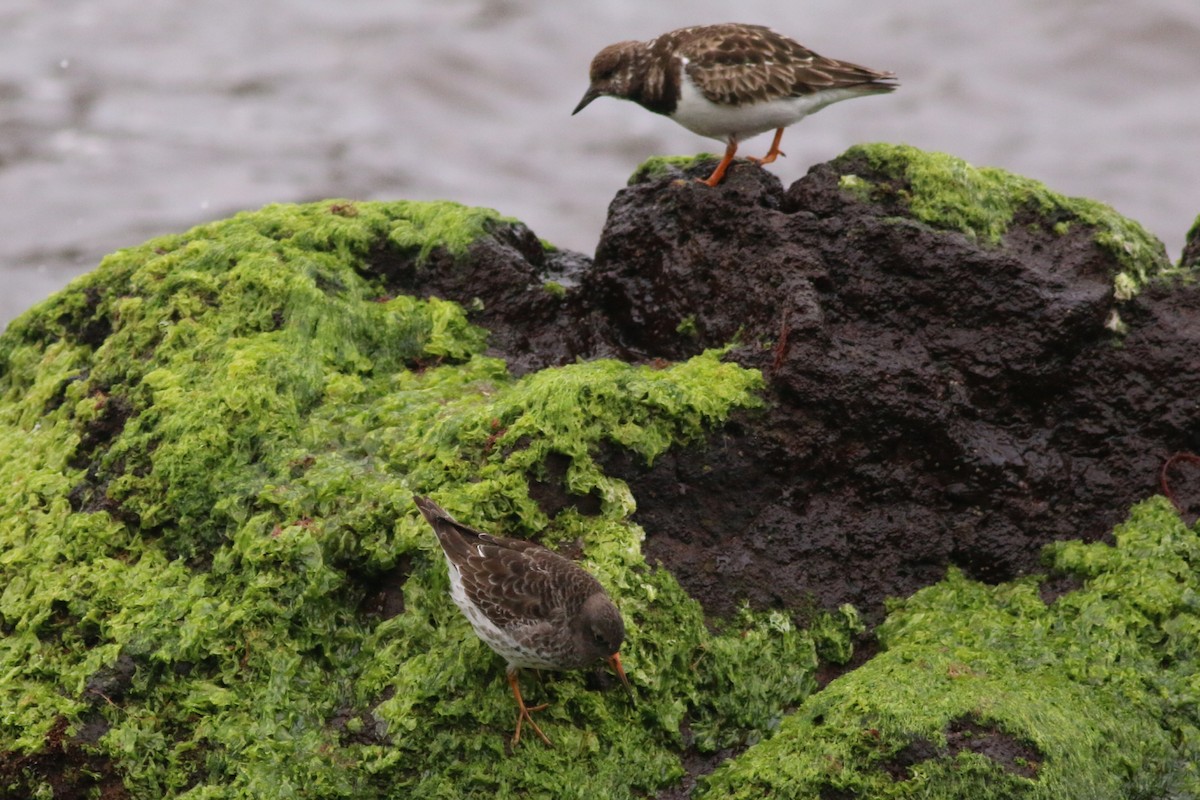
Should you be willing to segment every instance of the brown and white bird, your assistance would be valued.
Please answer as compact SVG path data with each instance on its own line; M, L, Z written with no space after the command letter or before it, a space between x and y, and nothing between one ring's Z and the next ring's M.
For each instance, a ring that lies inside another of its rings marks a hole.
M490 535L463 525L430 499L414 495L415 504L433 528L447 560L452 597L480 638L507 661L507 678L519 708L513 744L519 743L523 722L527 722L547 745L552 744L530 715L546 706L526 707L520 691L518 672L523 667L557 670L579 669L607 659L632 697L633 693L618 655L625 636L623 618L598 581L573 562L532 542Z
M607 46L594 57L590 69L590 85L573 115L602 95L631 100L651 111L667 116L690 131L727 143L724 157L704 183L713 187L721 181L742 140L775 129L773 144L764 157L750 159L760 165L770 163L783 154L778 148L785 128L835 102L856 97L891 92L898 86L894 74L820 56L793 40L763 26L729 23L677 29L646 42L626 41Z

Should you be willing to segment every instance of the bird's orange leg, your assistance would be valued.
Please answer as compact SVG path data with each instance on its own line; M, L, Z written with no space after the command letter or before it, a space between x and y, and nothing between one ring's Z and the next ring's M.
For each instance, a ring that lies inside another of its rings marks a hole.
M761 166L772 163L776 160L778 156L786 156L786 154L779 150L779 145L785 128L782 127L777 129L771 146L767 154L763 158L749 157L749 160Z
M553 747L551 742L531 717L531 713L547 708L549 704L543 704L530 708L525 705L520 690L517 670L507 670L507 677L517 703L519 710L516 728L512 741L514 747L519 743L523 721L527 721L540 738L549 746Z
M728 144L724 156L720 162L709 177L701 182L711 187L715 187L723 178L728 168L732 162L737 149L737 144L736 140L731 139Z
M757 164L761 167L765 164L771 163L781 156L787 156L786 152L779 149L780 140L784 137L784 128L779 128L775 133L775 138L770 145L770 150L767 151L767 155L761 158L749 157L751 161Z

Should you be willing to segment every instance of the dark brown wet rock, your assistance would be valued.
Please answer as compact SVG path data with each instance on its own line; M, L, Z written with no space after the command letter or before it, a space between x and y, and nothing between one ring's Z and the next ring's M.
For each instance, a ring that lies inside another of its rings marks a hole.
M1180 262L1182 267L1193 269L1200 268L1200 218L1199 216L1188 234Z
M421 287L462 302L479 296L496 351L523 369L609 355L648 361L679 359L735 342L728 358L763 371L768 387L764 409L740 413L724 430L686 450L672 450L650 466L616 448L602 455L609 470L630 481L651 559L660 559L713 614L726 615L742 603L799 610L851 602L877 619L887 596L903 596L942 577L950 564L983 581L1000 582L1038 569L1041 547L1051 540L1103 538L1135 502L1159 491L1159 471L1170 453L1200 448L1200 286L1176 280L1146 280L1147 274L1171 272L1158 244L1129 235L1128 221L1103 217L1093 203L1061 199L1033 182L980 171L966 177L981 207L1010 206L1003 224L945 200L941 220L921 202L928 179L862 149L816 168L786 191L771 173L740 163L716 191L689 180L709 165L644 179L617 193L593 265L575 263L574 286L548 299L542 288L552 267L530 236L510 232L475 250L472 274L454 287L444 275Z
M714 346L765 376L762 407L738 412L717 430L650 463L614 443L585 445L634 492L650 558L660 560L717 617L746 602L799 615L851 601L876 621L886 599L938 581L952 564L990 582L1041 568L1038 551L1051 539L1102 537L1135 501L1167 486L1180 505L1196 510L1200 471L1184 454L1197 452L1197 288L1183 280L1150 280L1172 269L1143 231L1086 201L1068 202L1029 182L907 149L860 148L785 189L768 173L741 163L716 191L687 180L711 165L649 171L616 197L596 259L549 249L522 225L448 204L440 211L339 203L268 209L114 256L84 284L59 294L5 333L3 355L13 409L9 454L36 444L47 454L13 481L31 530L7 558L44 588L0 614L0 632L51 653L85 653L119 643L81 684L77 668L13 667L44 708L17 721L25 745L0 751L0 784L23 796L120 797L149 785L225 785L221 764L257 764L238 733L196 724L218 706L256 710L283 652L298 670L278 718L292 727L269 740L294 742L297 718L320 724L312 753L354 747L343 759L292 759L314 783L371 789L381 773L409 788L463 777L461 754L494 736L460 700L468 685L455 640L415 647L442 628L427 603L429 561L418 542L385 537L402 516L412 459L397 454L382 471L368 463L391 446L380 428L402 415L373 405L403 383L378 378L475 358L483 333L464 329L455 307L453 346L426 347L436 320L425 303L410 326L373 302L406 293L458 300L514 373L612 355L657 367ZM888 624L849 642L814 628L815 654L838 665L819 668L817 702L861 714L792 713L805 686L793 682L752 725L775 736L743 752L754 738L712 720L731 704L723 689L763 662L736 629L671 649L677 688L617 717L588 714L589 737L627 745L652 704L689 707L631 780L638 753L601 747L559 782L606 769L605 784L649 794L674 775L676 754L689 776L662 796L719 795L739 768L753 783L815 752L814 729L852 745L841 767L893 783L966 761L1003 780L1061 785L1112 750L1169 775L1141 794L1189 796L1190 716L1169 698L1186 696L1190 646L1171 632L1188 629L1187 561L1172 550L1177 518L1156 502L1153 548L1119 552L1122 569L1090 574L1079 548L1061 548L1038 601L1027 582L992 592L956 574L898 607ZM577 450L559 448L514 474L547 516L608 513L606 494L568 486ZM401 758L360 778L340 767L399 745L408 715L391 698L424 704ZM130 714L145 722L137 764L172 764L169 780L118 758L101 743L127 739ZM914 719L911 706L971 682L937 724L880 725L879 718ZM503 441L500 416L476 420L475 455L516 453L534 440ZM489 758L470 768L478 786L520 786L520 762ZM318 397L343 427L293 439ZM823 775L840 745L816 758L808 796L850 797ZM462 219L471 236L416 235L432 211ZM104 622L129 603L158 620L133 628ZM162 552L151 580L125 584L122 571ZM698 632L693 608L672 585L653 611L675 604ZM1146 680L1113 680L1112 645L1126 636L1119 672ZM1060 717L1081 723L1064 738L1043 735ZM967 661L943 659L942 642L960 641ZM253 398L268 410L247 416L229 399ZM647 655L662 641L647 623L638 639ZM212 592L173 599L173 589L203 582ZM81 580L40 580L65 569L86 570ZM1147 615L1141 597L1174 597ZM1000 691L1009 706L977 716ZM59 719L63 702L80 702L80 713ZM1100 767L1123 777L1125 762Z
M34 752L0 751L0 797L15 798L42 796L48 791L52 797L67 800L84 800L89 797L104 800L123 800L132 796L123 784L119 773L113 766L113 760L92 745L95 725L84 725L76 736L71 735L69 722L66 717L57 717L46 734L42 749Z
M913 779L913 768L933 759L953 759L963 750L977 753L994 762L1007 772L1029 779L1036 779L1038 766L1044 758L1034 745L1021 741L994 725L981 723L972 717L963 717L951 721L944 732L947 745L940 747L924 737L915 737L882 766L895 781L905 781Z

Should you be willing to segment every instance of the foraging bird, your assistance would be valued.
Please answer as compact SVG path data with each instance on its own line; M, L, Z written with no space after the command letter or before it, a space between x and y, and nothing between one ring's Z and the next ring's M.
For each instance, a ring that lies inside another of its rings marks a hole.
M590 65L590 85L573 115L602 95L628 99L655 113L663 114L694 133L726 142L724 157L704 183L717 186L730 165L741 141L775 129L773 144L764 157L749 159L760 165L772 163L782 152L778 149L785 128L828 105L848 98L892 92L897 86L894 74L820 56L793 40L762 26L731 23L678 29L646 42L624 41L603 48Z
M605 658L613 668L632 698L632 690L618 655L625 636L623 618L598 581L572 561L531 542L490 535L463 525L430 499L414 495L415 504L433 528L447 560L452 598L470 622L479 638L508 661L507 676L519 709L512 745L519 743L523 722L527 722L547 745L552 744L530 715L546 706L526 707L519 688L518 670L523 667L558 670L583 668Z

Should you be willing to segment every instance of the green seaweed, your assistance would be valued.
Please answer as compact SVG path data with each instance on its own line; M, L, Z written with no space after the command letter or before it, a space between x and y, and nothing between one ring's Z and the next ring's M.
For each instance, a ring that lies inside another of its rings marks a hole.
M454 302L391 295L381 268L407 259L420 267L436 249L458 258L504 219L455 204L338 202L270 207L112 254L94 271L16 320L0 340L0 569L0 755L41 752L54 724L106 732L85 749L108 758L134 797L633 797L678 781L685 746L707 751L761 739L812 690L817 646L783 614L743 614L710 634L700 608L665 571L645 564L629 486L605 473L596 460L603 448L625 448L646 461L712 430L735 408L757 405L762 378L711 351L663 369L602 360L511 377L503 362L483 355L486 336ZM552 704L538 719L557 747L530 741L507 753L515 716L501 661L478 640L449 598L444 561L410 497L429 493L469 524L548 543L582 542L584 563L608 586L629 624L624 660L639 697L635 708L622 693L588 690L586 673L523 677L527 698ZM569 509L550 520L528 496L529 479L546 479L549 458L569 458L563 491L602 500L594 517ZM44 777L0 771L0 794L49 792ZM388 580L404 611L385 619L368 609Z
M812 798L834 796L885 798L1069 798L1190 797L1200 793L1200 682L1200 571L1200 530L1186 527L1163 497L1141 503L1115 532L1116 546L1067 542L1050 545L1046 554L1052 571L1082 580L1082 586L1047 605L1039 595L1039 576L991 587L952 573L942 582L898 603L877 633L884 650L865 665L831 683L784 721L777 735L719 768L706 782L701 798ZM966 748L953 753L947 745L947 730L960 720L969 719L1018 745L1028 754L1009 763Z
M865 161L873 171L894 177L896 182L869 180L850 172L840 175L839 186L863 199L897 198L917 220L941 229L957 231L992 245L998 244L1020 211L1029 210L1042 219L1057 220L1055 228L1060 234L1076 223L1090 228L1096 242L1116 259L1122 269L1112 276L1115 295L1120 301L1132 298L1150 281L1191 276L1194 271L1169 263L1163 244L1136 222L1120 215L1104 203L1085 198L1069 198L1048 189L1043 183L996 168L976 167L949 154L925 152L910 146L886 144L866 144L853 147L833 162L835 169L851 170L856 162Z
M639 797L679 782L684 752L750 747L701 783L704 797L1166 797L1200 793L1197 658L1200 539L1160 499L1139 505L1112 545L1068 543L1047 550L1049 566L1083 585L1046 606L1033 577L998 586L983 586L957 574L897 604L878 634L884 652L813 695L817 661L847 663L862 624L853 608L812 615L805 631L787 613L744 611L715 627L667 571L645 563L630 488L603 470L603 452L622 447L647 462L718 427L734 409L758 405L763 378L710 352L659 368L600 359L515 377L485 350L487 336L455 302L395 294L386 277L399 265L433 270L512 220L455 203L329 203L277 205L121 251L11 324L0 338L0 688L0 795L51 797L47 776L21 766L24 754L59 754L52 740L65 720L74 746L107 760L133 797ZM429 493L469 525L574 547L623 609L629 636L622 655L638 698L590 687L586 672L521 677L554 749L533 740L509 750L515 712L501 661L478 640L449 598L444 561L410 496ZM1098 241L1127 253L1132 291L1163 271L1151 241L1081 201L1066 201L1035 183L905 149L859 148L907 182L904 189L843 176L842 187L861 196L899 195L921 221L995 242L1027 204L1097 229ZM550 519L528 495L529 480L547 481L565 457L561 491L600 500L589 516L569 507ZM1005 739L1019 752L1004 762L961 743L974 726ZM380 614L381 592L403 609Z
M874 185L856 174L841 174L838 181L839 188L854 195L859 200L865 202L869 202L873 200L875 195L875 189Z
M642 162L632 174L628 180L627 185L633 185L670 176L683 177L683 171L705 161L719 160L720 156L704 152L690 156L653 156Z
M1190 274L1194 274L1200 270L1200 249L1195 248L1195 243L1200 242L1200 216L1197 216L1185 237L1184 251L1181 255L1178 267ZM1193 248L1191 253L1188 252L1189 247Z

